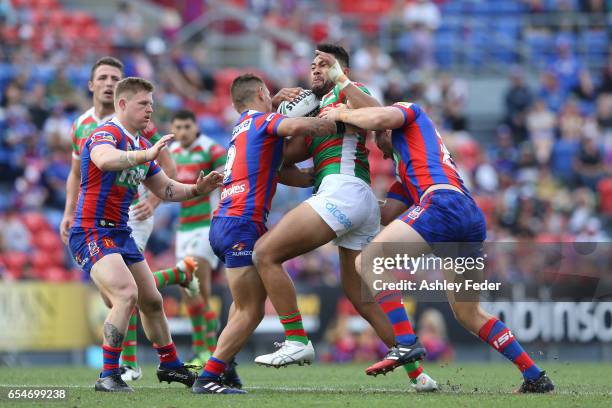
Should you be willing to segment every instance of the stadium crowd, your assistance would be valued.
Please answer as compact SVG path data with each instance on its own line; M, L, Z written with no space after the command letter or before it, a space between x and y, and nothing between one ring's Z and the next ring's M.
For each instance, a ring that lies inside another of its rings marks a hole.
M604 69L595 69L575 55L575 40L560 28L549 32L554 38L555 51L534 76L517 66L507 69L508 89L503 98L505 113L496 129L485 138L476 139L470 133L470 119L465 110L470 95L466 78L445 71L435 34L452 2L419 0L415 1L352 2L381 4L380 11L399 18L403 33L386 49L374 34L381 27L363 24L340 28L347 1L327 2L323 13L314 2L234 1L265 18L265 22L307 36L314 41L340 41L352 48L352 78L366 84L375 96L387 104L404 99L420 103L436 122L465 179L487 216L489 241L530 240L549 242L572 240L599 241L609 240L612 209L612 56L604 60ZM181 106L196 110L202 131L226 145L235 116L228 98L228 85L236 72L232 69L214 69L207 59L207 47L184 45L160 55L158 43L147 41L146 26L132 5L120 4L114 28L101 25L87 13L64 10L57 0L0 0L0 279L36 279L65 280L81 278L69 256L62 249L57 232L65 201L65 182L70 166L70 124L90 103L86 88L91 62L107 52L123 59L127 76L137 75L152 79L156 86L155 120L162 130L167 130L168 116ZM278 44L272 72L267 66L260 69L275 90L285 86L307 86L310 57ZM296 282L336 285L338 267L333 248L327 246L286 264ZM159 209L149 248L153 268L174 263L172 245L177 208L168 204ZM605 1L530 1L514 2L521 9L541 12L579 10L596 13L610 10ZM182 25L195 20L207 8L186 9L169 12L161 19L156 38L170 43ZM370 161L375 192L381 199L394 176L392 166L370 142ZM270 219L271 224L309 195L311 191L281 188L274 202ZM301 25L299 15L314 9L311 24ZM85 21L90 22L86 34L73 29ZM101 40L99 35L109 29L116 35ZM156 1L165 6L175 6L174 1ZM41 3L54 10L43 14ZM394 19L383 19L392 28ZM233 30L224 24L219 30ZM527 35L533 27L523 28Z

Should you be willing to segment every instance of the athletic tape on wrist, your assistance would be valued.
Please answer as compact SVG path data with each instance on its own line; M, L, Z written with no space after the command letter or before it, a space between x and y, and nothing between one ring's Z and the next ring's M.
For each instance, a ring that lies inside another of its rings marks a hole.
M347 77L345 81L340 84L339 85L339 89L342 90L348 86L348 85L352 83L350 79Z

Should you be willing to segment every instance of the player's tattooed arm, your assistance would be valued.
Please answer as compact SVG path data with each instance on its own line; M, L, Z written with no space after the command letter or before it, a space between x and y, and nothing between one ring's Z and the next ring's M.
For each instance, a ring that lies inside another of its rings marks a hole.
M200 175L196 184L186 184L175 181L169 178L162 170L151 177L147 178L144 182L145 186L154 194L161 199L168 201L184 201L201 195L208 194L222 185L223 174L213 171L206 175Z
M394 107L376 107L356 109L347 109L345 106L333 109L327 110L320 115L327 120L340 121L361 128L371 130L377 130L396 129L400 127L404 124L404 114L398 109Z
M338 133L338 131L336 123L332 121L316 118L302 117L297 118L286 118L280 123L277 129L277 134L282 137L295 136L304 136L317 137L333 135Z
M173 201L175 195L175 191L174 182L170 181L166 186L164 190L165 192L165 199L168 201Z
M104 337L110 347L115 347L113 348L121 347L124 338L124 334L119 331L113 324L109 323L104 323Z

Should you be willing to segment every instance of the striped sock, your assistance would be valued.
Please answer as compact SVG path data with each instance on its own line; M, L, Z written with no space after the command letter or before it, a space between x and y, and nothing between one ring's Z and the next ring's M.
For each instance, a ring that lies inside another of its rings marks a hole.
M138 367L137 358L137 332L138 312L135 307L129 321L128 328L125 339L123 343L123 351L121 355L121 361L123 365L129 366L134 368Z
M201 303L196 305L192 306L187 309L192 325L192 346L193 352L197 355L206 351L205 342L205 332L206 324L204 316L204 305Z
M524 378L528 380L534 380L540 377L541 371L527 354L511 332L503 322L494 317L487 321L479 331L479 337L486 342L516 365L522 373Z
M218 321L215 312L208 307L207 307L204 314L204 318L206 322L206 343L208 351L212 353L216 350L217 340L217 327Z
M186 274L182 270L175 266L175 267L165 269L159 271L153 272L157 288L161 289L169 285L181 283L185 280Z
M183 365L182 361L179 359L174 343L171 342L167 345L159 347L155 347L159 356L160 360L160 366L164 368L170 369L174 369L178 368Z
M283 316L279 316L282 325L283 325L285 332L286 340L293 341L297 341L307 345L309 340L305 331L303 327L302 318L300 312L296 310L296 312Z
M226 367L226 363L214 357L210 357L207 362L202 372L199 377L206 380L219 381L221 375L224 371Z
M416 362L406 364L403 367L407 373L411 382L416 385L417 380L416 380L418 376L422 373L423 373L423 369L419 361L414 361Z
M393 327L393 331L395 336L396 342L403 345L413 345L416 341L416 336L410 322L406 311L402 302L401 292L397 291L382 291L377 294L375 298L377 302L388 317Z
M117 374L120 374L119 361L120 356L122 349L121 347L114 348L106 345L102 345L103 355L103 370L100 376L102 378Z

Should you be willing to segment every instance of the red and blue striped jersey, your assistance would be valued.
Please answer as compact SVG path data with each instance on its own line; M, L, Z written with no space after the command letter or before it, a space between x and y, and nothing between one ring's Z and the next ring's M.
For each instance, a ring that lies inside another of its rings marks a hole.
M395 180L388 189L386 197L389 199L394 199L403 203L408 207L410 207L415 204L412 198L403 184L400 180Z
M152 161L120 171L102 171L91 161L91 152L96 146L107 144L124 151L143 150L150 147L151 143L143 137L133 136L119 123L117 119L113 119L94 130L83 146L81 153L81 182L73 226L86 228L107 227L126 227L128 220L128 210L141 182L159 172L160 168L156 162Z
M233 130L232 137L228 150L220 202L213 216L243 218L257 222L265 223L269 212L272 199L275 193L278 180L278 171L282 163L283 147L283 138L277 135L278 126L286 117L277 113L267 113L250 110L243 113Z
M417 104L400 102L393 105L403 113L404 119L402 126L392 131L393 154L396 167L396 173L405 188L415 203L419 202L422 195L430 186L438 184L449 184L455 186L465 193L469 193L457 171L456 166L439 133L426 113Z

